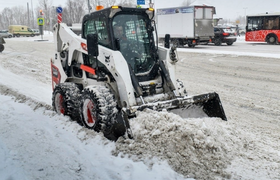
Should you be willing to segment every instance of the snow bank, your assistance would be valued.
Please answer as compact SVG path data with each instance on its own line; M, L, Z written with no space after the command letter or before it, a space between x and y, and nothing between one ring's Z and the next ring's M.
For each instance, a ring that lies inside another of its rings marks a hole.
M23 180L36 179L52 180L55 179L88 179L97 180L95 179L110 180L151 179L182 180L186 178L172 170L168 164L164 162L153 160L153 166L149 167L142 162L135 162L128 158L121 156L112 156L111 152L115 149L115 144L109 141L93 131L82 127L68 118L68 117L56 115L52 110L48 110L44 107L34 109L24 103L20 103L12 97L0 95L0 103L6 106L0 106L0 115L1 119L0 124L0 179L19 179Z
M138 113L138 117L131 120L131 126L136 139L132 140L128 140L124 139L120 140L116 143L116 149L115 154L123 153L130 156L136 161L143 161L150 165L154 164L150 160L156 157L169 163L175 171L180 173L188 177L200 179L212 179L214 176L227 179L231 178L231 174L225 171L226 167L228 166L235 155L235 151L232 150L242 146L243 142L245 145L247 140L236 135L241 134L238 130L232 129L229 123L218 118L205 118L183 119L180 117L171 113L165 112L155 112L147 109L145 112Z

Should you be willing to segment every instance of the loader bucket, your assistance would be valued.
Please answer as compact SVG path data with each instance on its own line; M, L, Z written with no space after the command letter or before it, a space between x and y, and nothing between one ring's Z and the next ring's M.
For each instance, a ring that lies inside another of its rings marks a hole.
M209 117L218 117L222 119L223 120L227 121L227 119L221 102L218 94L214 92L215 93L210 93L198 95L187 97L178 97L174 99L165 101L162 101L154 103L150 103L142 105L137 108L137 110L142 110L146 108L148 108L159 111L163 109L166 109L176 114L180 114L183 118L190 117L194 117L190 113L186 113L187 111L192 110L196 111L198 114L197 110L201 110L203 114L205 114Z
M193 96L194 104L202 107L203 111L210 117L218 117L222 119L223 120L227 121L227 119L221 102L218 94L214 92L215 93L211 93L199 95Z

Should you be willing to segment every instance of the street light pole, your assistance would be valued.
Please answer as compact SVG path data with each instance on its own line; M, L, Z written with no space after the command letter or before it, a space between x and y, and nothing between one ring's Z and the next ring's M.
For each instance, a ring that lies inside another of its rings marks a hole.
M246 24L246 9L248 9L248 7L243 8L245 11L244 24Z
M29 7L29 3L27 1L27 7L28 21L28 25L30 28L30 18Z
M90 12L92 8L90 5L90 4L89 0L88 1L88 10L90 15Z

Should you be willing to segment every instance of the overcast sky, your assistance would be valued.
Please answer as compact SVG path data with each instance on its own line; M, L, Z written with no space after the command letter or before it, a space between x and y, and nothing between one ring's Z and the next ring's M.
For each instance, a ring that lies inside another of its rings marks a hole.
M217 12L216 16L225 19L230 19L235 20L236 17L251 14L255 14L268 12L271 13L276 12L280 12L280 0L196 0L195 3L211 5L216 7L216 12ZM38 0L4 0L0 0L0 12L6 7L21 6L27 7L27 3L29 3L29 7L31 7L31 1L34 8L38 6ZM159 8L176 7L182 5L183 0L152 0L155 4L155 8ZM60 5L65 6L67 0L53 0L53 5L56 6ZM193 0L188 0L191 1Z

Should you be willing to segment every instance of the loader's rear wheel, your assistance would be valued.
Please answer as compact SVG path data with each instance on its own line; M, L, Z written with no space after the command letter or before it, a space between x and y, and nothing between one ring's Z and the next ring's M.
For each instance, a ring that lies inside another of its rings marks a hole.
M54 110L59 114L61 114L65 115L66 109L67 107L65 101L66 98L64 93L62 92L57 92L54 97L54 101L53 102L54 106Z
M67 115L71 117L71 119L72 119L79 122L80 121L79 110L78 112L79 105L79 101L80 91L75 83L62 83L57 85L56 86L53 92L52 101L52 105L54 110L59 114Z
M104 136L110 140L116 141L119 137L125 134L125 128L124 123L118 113L117 104L114 98L114 96L107 87L103 86L89 86L83 90L81 97L80 111L81 117L82 122L84 126L90 129L93 129L98 132L103 132Z

